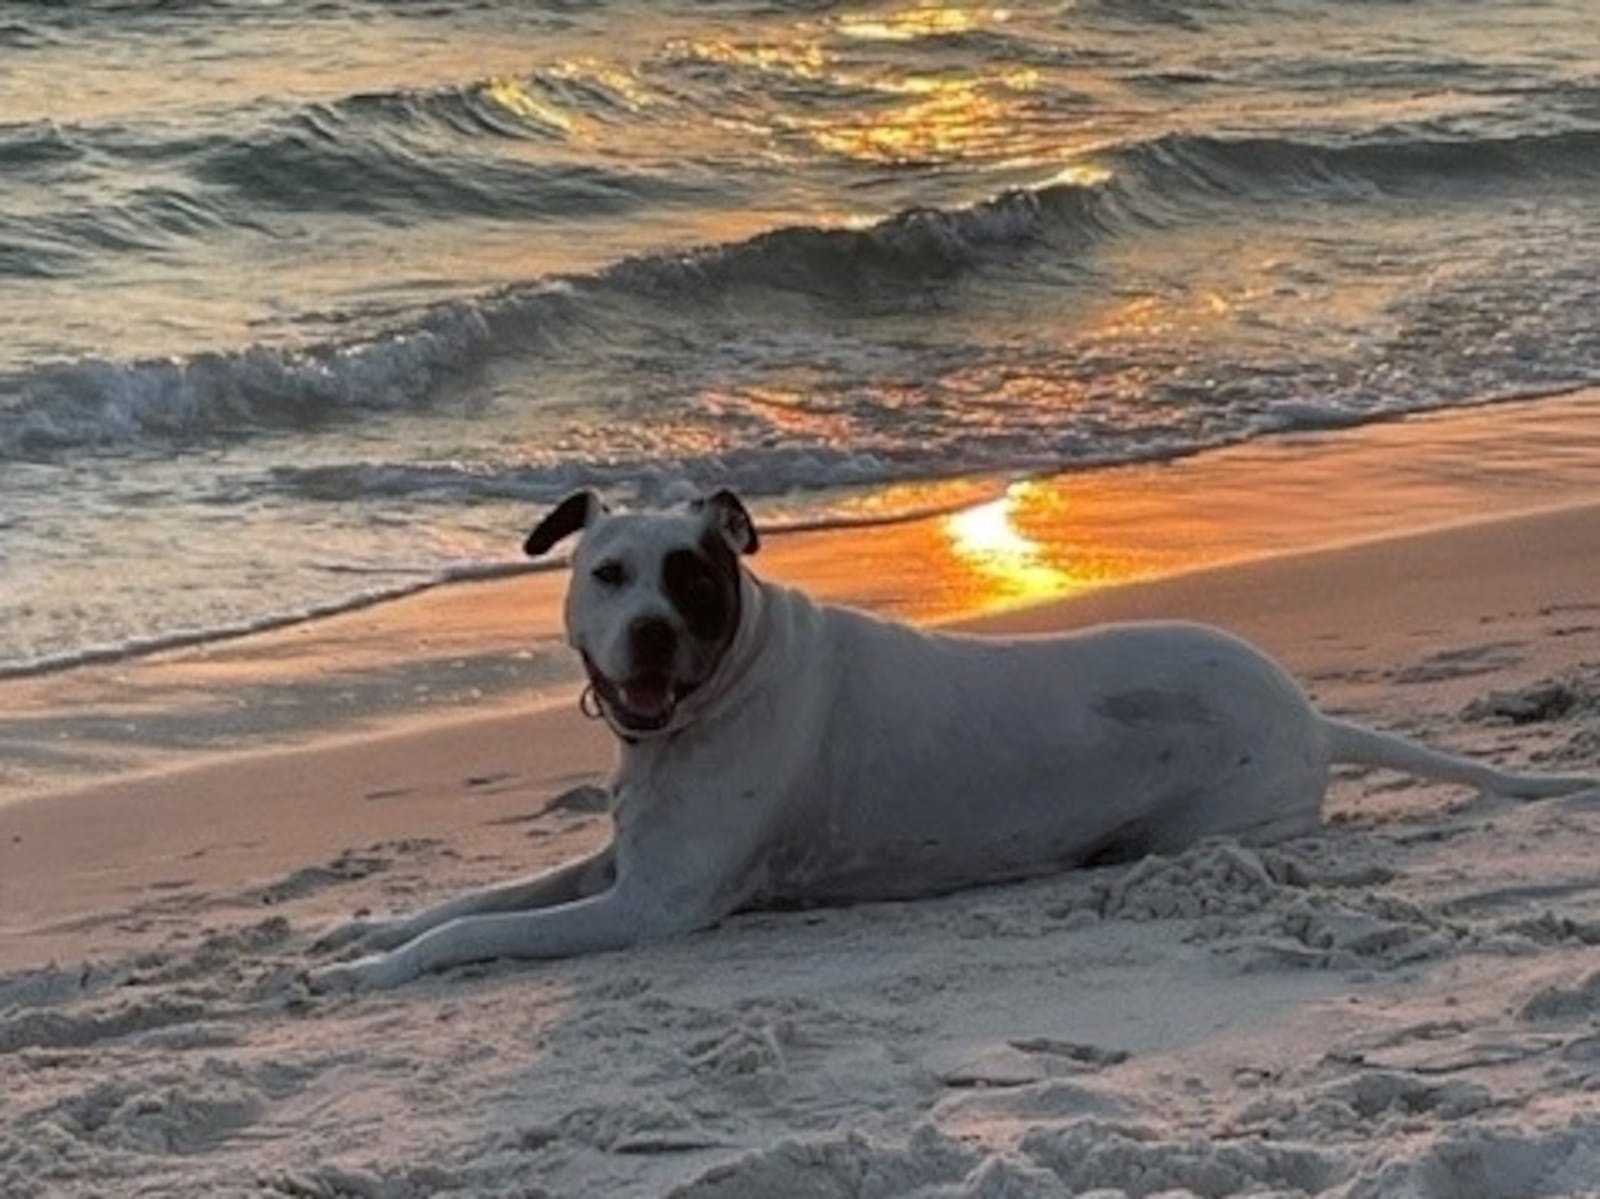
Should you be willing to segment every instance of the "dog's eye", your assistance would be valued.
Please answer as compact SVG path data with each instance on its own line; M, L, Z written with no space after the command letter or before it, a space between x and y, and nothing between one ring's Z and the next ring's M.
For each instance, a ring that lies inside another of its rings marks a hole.
M591 571L592 578L603 586L612 588L620 586L626 581L627 573L623 565L616 561L604 561L597 566Z

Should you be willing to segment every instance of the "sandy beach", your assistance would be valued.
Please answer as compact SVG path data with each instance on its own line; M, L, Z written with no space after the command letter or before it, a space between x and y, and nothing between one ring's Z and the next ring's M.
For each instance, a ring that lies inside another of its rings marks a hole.
M6 683L13 741L34 720L32 754L18 754L0 817L0 1192L7 1196L108 1195L792 1197L1048 1199L1072 1195L1600 1196L1600 795L1522 805L1377 773L1343 772L1331 790L1322 834L1263 850L1209 842L1178 855L913 903L742 916L684 940L581 961L476 967L379 995L311 997L301 981L317 932L355 912L407 909L470 885L531 872L601 842L608 736L570 706L570 678L516 676L519 646L558 635L559 573L454 588L262 639ZM1018 490L985 559L938 521L776 538L755 568L884 610L997 633L1158 616L1212 621L1247 635L1289 664L1324 709L1510 765L1600 770L1600 530L1592 395L1370 429ZM365 670L388 681L339 709L327 699ZM144 726L120 742L108 730L115 711Z

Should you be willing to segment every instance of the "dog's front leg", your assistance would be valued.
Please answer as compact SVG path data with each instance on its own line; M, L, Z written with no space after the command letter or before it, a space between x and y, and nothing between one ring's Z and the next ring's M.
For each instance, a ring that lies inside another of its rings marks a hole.
M615 846L608 846L597 853L564 864L527 879L468 892L410 916L376 920L356 920L333 929L318 940L314 948L324 951L355 943L373 951L394 948L433 929L468 916L542 908L568 903L599 893L611 884L614 873Z
M392 950L314 971L306 979L314 991L367 987L386 990L412 980L425 973L498 958L551 959L619 948L688 931L716 919L695 906L663 901L649 902L625 889L614 887L600 894L550 908L463 916L434 928Z

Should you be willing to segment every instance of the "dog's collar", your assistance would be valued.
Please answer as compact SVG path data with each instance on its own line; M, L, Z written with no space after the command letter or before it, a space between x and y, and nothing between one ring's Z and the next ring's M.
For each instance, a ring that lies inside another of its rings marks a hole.
M614 682L599 669L587 653L580 652L588 680L579 698L580 713L591 719L603 718L615 736L630 744L636 744L641 738L670 731L679 706L689 700L701 688L699 683L685 690L673 700L674 709L659 727L640 727L620 717L618 711L626 711Z
M633 746L639 743L639 737L619 726L613 719L601 699L597 689L593 683L586 683L579 699L579 710L587 718L604 720L613 735L626 745Z
M593 682L587 682L579 696L579 709L584 718L605 720L612 733L621 741L630 746L638 744L638 738L620 728L611 718L599 696L598 690Z
M593 682L587 682L580 694L578 706L582 715L591 720L604 720L615 737L630 746L638 744L638 738L620 728L611 719L600 697L598 689Z

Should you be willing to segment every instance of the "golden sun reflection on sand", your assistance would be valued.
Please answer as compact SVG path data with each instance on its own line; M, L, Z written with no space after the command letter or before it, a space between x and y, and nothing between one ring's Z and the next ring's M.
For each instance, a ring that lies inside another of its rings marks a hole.
M975 574L975 581L992 593L995 600L1005 604L1021 603L1065 595L1083 589L1091 581L1049 561L1046 546L1028 536L1016 523L1017 512L1037 488L1026 482L1012 485L1000 498L945 517L942 527L957 561Z

